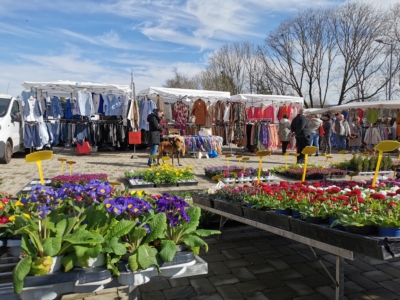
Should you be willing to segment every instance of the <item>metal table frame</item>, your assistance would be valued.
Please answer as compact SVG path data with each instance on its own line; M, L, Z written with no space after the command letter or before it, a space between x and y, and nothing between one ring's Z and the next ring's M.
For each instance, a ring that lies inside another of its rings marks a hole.
M212 208L201 205L196 203L195 205L205 210L221 216L220 225L221 230L228 219L234 220L269 232L304 244L309 246L314 255L319 261L335 285L336 293L335 300L339 300L344 299L344 259L353 260L356 258L356 254L352 251L341 248L315 240L275 227L261 223L242 217ZM321 258L316 253L313 248L317 248L335 255L336 257L336 279L332 276L324 264Z

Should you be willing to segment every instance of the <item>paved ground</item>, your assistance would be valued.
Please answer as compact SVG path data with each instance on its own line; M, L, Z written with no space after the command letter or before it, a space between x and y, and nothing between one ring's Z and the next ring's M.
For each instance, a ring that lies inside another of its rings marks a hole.
M334 285L307 246L249 227L236 227L223 233L221 239L209 239L210 252L201 255L209 264L209 274L196 277L154 282L140 286L141 300L157 299L223 299L227 300L244 299L295 299L299 300L334 299ZM366 258L361 260L347 261L345 266L346 286L346 299L400 299L400 261L386 262ZM77 156L67 149L57 148L52 160L43 163L44 177L52 177L60 173L60 164L56 159L63 157L76 161L73 172L92 173L107 172L111 181L119 181L126 185L123 171L146 167L146 153L138 153L139 159L131 159L132 152L111 152L94 154L87 156ZM9 165L1 165L0 177L3 181L0 190L15 193L31 180L38 177L36 164L26 164L23 154L16 154ZM195 165L194 171L199 182L199 188L209 188L213 183L205 178L203 170L204 166L213 166L226 164L224 158L198 160L189 158L182 159L183 165ZM111 289L96 295L74 295L74 299L128 299L127 294L121 290ZM284 156L275 154L266 158L263 167L268 168L284 164ZM329 270L334 274L334 256L320 251L319 252ZM324 157L310 157L310 163L323 163ZM253 156L247 165L256 167L259 159ZM338 161L342 159L340 155L334 155L333 161ZM160 192L156 188L150 192Z

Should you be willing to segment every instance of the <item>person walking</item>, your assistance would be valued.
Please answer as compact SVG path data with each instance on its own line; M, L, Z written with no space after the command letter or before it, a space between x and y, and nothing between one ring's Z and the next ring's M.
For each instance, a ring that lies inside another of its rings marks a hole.
M160 143L161 137L160 133L162 129L162 128L159 124L160 121L163 116L163 110L158 109L154 109L152 113L147 117L147 122L149 123L148 140L148 144L150 148L150 155L154 155L158 154L158 147ZM148 161L148 166L152 167L150 165L156 162L155 158L153 161L150 157Z
M330 155L331 153L331 146L332 126L332 122L329 114L327 114L323 116L323 123L322 125L324 130L323 141L323 145L322 152L326 154L326 155Z
M350 132L349 147L351 147L352 154L358 151L359 151L361 145L362 139L362 132L360 124L360 119L359 117L355 117L351 125L350 126Z
M310 117L309 124L308 122L311 133L310 138L310 146L314 146L318 148L317 149L315 156L318 156L319 154L319 129L323 122L321 119L317 118L317 115L313 114Z
M346 140L350 135L350 128L348 123L344 118L343 114L339 114L337 119L335 122L335 131L337 135L338 141L337 149L338 151L345 150L347 149L346 144Z
M302 107L299 111L298 115L294 118L291 124L291 127L292 135L296 138L297 152L299 155L297 158L297 163L300 164L304 163L304 154L302 154L303 149L310 144L310 136L311 134L307 119L304 115L304 110Z
M288 118L288 114L284 114L282 119L280 120L279 124L279 128L278 133L280 140L282 143L282 154L285 154L291 137L291 123Z

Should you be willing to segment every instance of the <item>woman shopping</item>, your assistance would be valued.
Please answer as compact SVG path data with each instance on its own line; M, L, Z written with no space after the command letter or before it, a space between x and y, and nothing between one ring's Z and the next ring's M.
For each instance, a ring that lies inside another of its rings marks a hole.
M350 130L349 145L351 148L352 154L353 154L358 151L359 151L361 145L362 139L362 132L360 124L360 118L356 116L350 126Z
M291 123L288 118L288 114L284 114L282 119L280 120L279 125L279 133L278 131L279 138L282 143L282 154L285 154L291 137Z
M161 138L160 136L160 132L162 128L159 124L160 121L163 116L163 110L158 109L154 109L152 113L147 117L147 122L149 123L148 140L148 144L150 148L150 155L157 155L158 153L158 146L160 143ZM150 157L148 161L148 166L149 166L157 161L156 160L152 160Z
M310 130L311 132L311 136L310 145L313 146L317 147L316 155L314 156L318 156L319 154L319 129L322 124L323 123L321 119L317 118L318 117L314 114L310 116L309 125Z

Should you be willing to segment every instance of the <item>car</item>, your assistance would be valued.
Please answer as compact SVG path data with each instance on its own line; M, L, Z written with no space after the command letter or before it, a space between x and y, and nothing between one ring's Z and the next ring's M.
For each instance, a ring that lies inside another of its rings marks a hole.
M15 98L10 95L4 94L0 94L0 163L6 164L10 163L13 154L18 151L24 148L23 142L24 126L24 122L22 116L23 105L21 101Z

